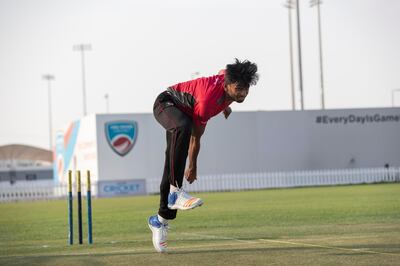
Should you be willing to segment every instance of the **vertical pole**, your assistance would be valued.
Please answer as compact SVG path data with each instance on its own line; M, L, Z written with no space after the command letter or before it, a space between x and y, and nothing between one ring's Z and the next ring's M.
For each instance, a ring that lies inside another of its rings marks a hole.
M78 44L73 46L73 50L75 51L79 51L81 54L82 75L82 84L83 104L83 115L85 116L87 115L86 96L86 86L85 67L85 51L91 50L91 45L89 44Z
M290 5L288 9L289 15L289 33L290 51L290 57L291 75L291 84L292 102L292 110L295 110L295 98L294 81L294 77L293 72L294 74L293 63L293 55L292 36L292 18L291 20L292 14L291 16L292 11L292 7Z
M52 138L53 140L52 133L52 116L51 93L51 81L55 79L54 75L48 74L46 74L42 76L43 79L47 81L48 89L48 109L49 127L49 149L51 150L53 149Z
M317 5L318 16L318 20L319 38L319 45L320 63L320 79L321 85L321 105L322 109L325 109L325 97L324 86L323 67L323 62L322 45L321 28L321 24L320 7L321 3L319 2Z
M91 197L91 187L90 176L90 172L91 171L87 170L87 212L88 234L88 243L91 244L93 243L92 234L92 216Z
M52 138L53 140L52 133L52 115L51 98L51 82L52 81L48 80L48 106L49 112L48 110L49 116L49 146L51 151L53 149Z
M78 207L78 224L79 240L79 244L81 244L83 243L82 236L82 207L81 188L81 177L79 169L77 172L77 189Z
M88 115L87 114L86 99L86 95L85 78L85 65L84 54L84 50L82 46L81 52L82 68L82 80L83 98L83 106L84 116Z
M301 42L301 35L300 18L299 1L301 0L296 0L297 16L297 23L298 43L298 52L299 72L299 81L301 101L301 110L304 110L304 106L303 89L303 85L302 66L302 61Z
M72 185L72 172L73 171L69 170L68 175L68 216L69 232L68 236L69 240L69 244L72 245L73 243L73 204Z

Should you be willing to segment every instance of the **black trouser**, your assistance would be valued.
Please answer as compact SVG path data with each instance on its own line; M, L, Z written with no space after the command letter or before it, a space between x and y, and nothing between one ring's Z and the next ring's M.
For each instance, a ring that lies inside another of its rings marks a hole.
M192 127L192 120L189 116L179 109L173 101L172 96L167 92L162 92L157 98L154 104L153 110L154 116L159 123L166 129L166 136L167 146L165 154L165 162L163 175L160 187L160 206L158 214L165 219L176 219L177 210L170 210L167 205L170 188L170 183L174 186L181 187L183 181L184 173L189 146Z

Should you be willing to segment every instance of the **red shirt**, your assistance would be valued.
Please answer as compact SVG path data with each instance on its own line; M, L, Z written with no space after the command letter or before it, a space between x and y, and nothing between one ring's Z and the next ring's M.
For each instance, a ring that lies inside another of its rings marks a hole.
M218 114L231 104L233 101L225 101L224 80L224 74L208 77L204 77L174 85L167 89L171 93L180 109L192 117L195 124L205 126L210 118Z

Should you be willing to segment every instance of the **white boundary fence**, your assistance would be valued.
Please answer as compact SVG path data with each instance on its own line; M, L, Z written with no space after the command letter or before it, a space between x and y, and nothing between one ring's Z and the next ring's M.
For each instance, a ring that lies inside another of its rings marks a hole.
M68 187L65 185L55 185L53 181L35 181L17 182L11 186L9 183L5 184L0 183L0 203L4 202L15 201L22 201L45 200L50 200L62 198L66 198ZM82 197L86 197L86 188L85 184L82 184ZM76 194L75 182L74 182L73 187L74 198Z
M300 171L288 172L244 173L246 174L232 174L216 175L200 176L197 181L190 185L185 186L186 191L199 192L224 191L253 190L256 189L279 188L317 186L356 184L390 182L400 182L400 167L393 167L388 169L384 168L341 169L333 170ZM159 192L160 179L147 180L147 193L155 193Z
M310 171L276 172L233 174L199 176L197 181L190 185L186 185L185 189L189 191L196 192L228 191L249 190L272 188L319 186L373 183L390 182L400 182L400 167L393 167L389 168L373 168L351 169L324 170ZM67 195L67 186L54 186L52 181L41 182L36 181L34 182L10 185L11 184L4 185L0 183L0 202L14 201L41 200L63 198ZM148 194L159 193L160 178L155 179L146 179L146 190ZM81 191L87 191L83 186ZM96 189L93 184L92 192Z

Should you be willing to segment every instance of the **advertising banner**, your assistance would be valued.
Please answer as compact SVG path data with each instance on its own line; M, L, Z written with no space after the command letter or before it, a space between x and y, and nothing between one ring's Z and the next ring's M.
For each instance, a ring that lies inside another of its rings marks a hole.
M143 179L138 179L134 180L112 181L98 181L98 197L108 197L125 196L142 195L146 194L146 181Z

